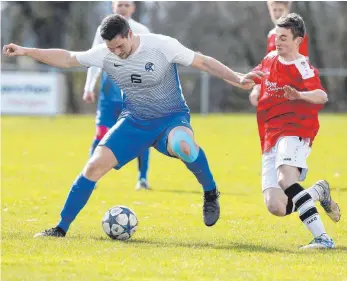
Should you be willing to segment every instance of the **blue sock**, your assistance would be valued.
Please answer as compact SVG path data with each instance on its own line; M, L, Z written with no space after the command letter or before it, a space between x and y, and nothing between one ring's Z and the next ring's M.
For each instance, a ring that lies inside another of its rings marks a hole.
M95 186L96 182L86 179L81 173L76 179L73 184L64 206L63 210L61 212L61 219L59 223L58 222L58 227L62 228L66 233L70 225L87 202L93 191Z
M139 175L139 179L143 179L141 178L147 179L147 174L149 163L149 150L148 148L145 152L138 157L138 163Z
M90 157L92 156L95 149L99 143L100 141L99 139L95 138L92 143L91 148L90 146L90 151L89 155Z
M187 167L195 176L199 182L202 186L204 191L210 191L215 189L216 188L216 184L213 178L212 174L210 170L206 156L202 148L200 146L199 153L197 158L194 162L190 163L186 162L183 161Z

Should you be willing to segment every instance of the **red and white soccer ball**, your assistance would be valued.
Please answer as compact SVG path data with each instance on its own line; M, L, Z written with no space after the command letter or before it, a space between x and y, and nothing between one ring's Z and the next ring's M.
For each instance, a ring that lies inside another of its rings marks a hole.
M136 230L138 224L138 220L134 212L128 207L119 205L111 208L106 212L102 220L102 227L104 231L110 238L118 240L128 240L133 235Z

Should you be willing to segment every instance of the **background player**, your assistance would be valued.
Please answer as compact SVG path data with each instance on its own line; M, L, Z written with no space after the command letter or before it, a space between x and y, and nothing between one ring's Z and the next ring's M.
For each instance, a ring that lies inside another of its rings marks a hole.
M334 248L335 244L327 234L314 203L319 200L324 209L332 220L337 221L341 218L338 206L331 198L329 185L327 181L320 181L306 191L298 182L304 180L308 171L306 160L311 150L312 143L319 129L318 112L327 100L327 95L320 81L318 71L310 65L306 57L299 53L299 47L304 39L305 31L304 21L299 15L292 13L279 19L276 24L276 51L270 52L256 69L265 72L261 81L259 102L257 108L258 127L262 150L262 187L265 203L270 213L279 216L286 216L297 210L301 220L307 227L314 237L313 241L308 245L301 248Z
M123 94L121 90L105 71L102 74L99 98L97 107L96 118L96 134L90 149L90 156L92 155L96 147L107 132L116 122L123 108ZM112 6L114 13L122 15L127 19L131 29L134 33L143 34L150 33L149 29L145 26L130 18L135 11L135 3L132 1L113 1ZM88 103L95 102L96 96L94 91L96 83L102 69L95 67L90 67L88 70L86 82L84 89L83 100ZM147 177L149 157L149 149L143 152L138 158L138 163L139 175L135 189L149 189ZM103 43L104 42L100 34L100 25L97 29L92 47Z

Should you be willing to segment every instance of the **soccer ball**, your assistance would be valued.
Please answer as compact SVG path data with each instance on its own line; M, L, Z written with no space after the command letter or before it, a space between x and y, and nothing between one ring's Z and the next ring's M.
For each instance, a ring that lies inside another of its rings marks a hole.
M134 212L129 208L121 205L110 208L105 214L102 220L102 227L104 231L110 238L118 240L128 240L134 233L138 224L137 218Z

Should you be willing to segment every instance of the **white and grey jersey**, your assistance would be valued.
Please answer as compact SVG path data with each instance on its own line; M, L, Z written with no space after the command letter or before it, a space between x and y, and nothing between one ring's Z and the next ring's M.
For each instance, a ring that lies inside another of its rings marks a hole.
M94 91L95 86L101 71L101 69L96 67L90 67L87 73L87 77L84 90L87 91ZM149 29L145 26L143 24L139 23L134 20L130 18L128 21L130 27L133 32L137 34L145 34L150 33ZM101 26L99 26L96 31L92 46L93 47L94 47L105 42L104 41L102 37L100 32Z
M77 60L83 65L88 67L93 66L103 68L116 83L125 94L123 114L129 114L138 119L150 119L163 117L178 112L190 112L183 96L176 63L186 66L190 66L194 58L195 52L185 47L175 39L167 36L155 34L143 34L138 37L140 37L140 43L136 51L126 59L121 59L109 50L105 44L98 45L87 51L75 53Z
M133 33L140 34L146 34L150 33L150 30L144 25L136 21L131 18L129 18L128 21L130 27L133 32Z

